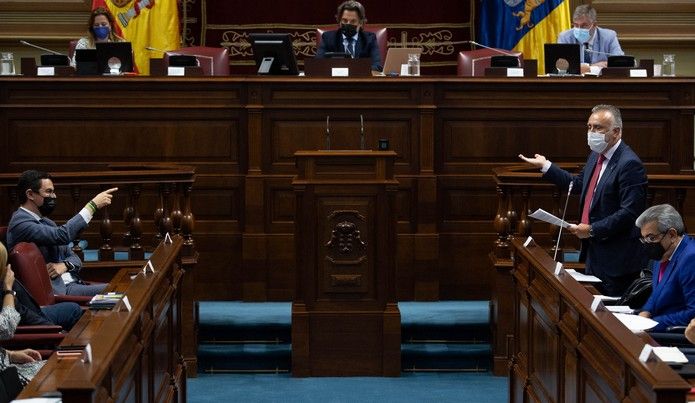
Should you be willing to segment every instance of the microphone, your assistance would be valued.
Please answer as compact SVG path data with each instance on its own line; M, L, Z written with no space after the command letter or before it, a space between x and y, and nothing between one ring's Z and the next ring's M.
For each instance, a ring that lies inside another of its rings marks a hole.
M19 40L20 43L24 45L28 46L53 54L57 55L66 56L64 53L62 53L46 48L33 44L23 40Z
M360 130L360 142L361 150L364 150L365 148L365 138L364 125L363 116L361 113L360 118L361 127Z
M498 52L499 53L504 55L516 57L518 58L518 55L505 51L495 48L490 47L471 40L466 40L468 41L464 41L464 43L469 43L487 49Z
M330 117L331 116L327 115L326 120L326 149L329 150L331 149L330 132L329 121Z
M573 181L570 181L564 208L562 214L561 221L565 222L564 221L569 198L573 187ZM559 249L559 245L561 237L563 226L564 225L560 225L560 227L558 237L556 243L555 250L553 258L554 261L557 261L557 254Z

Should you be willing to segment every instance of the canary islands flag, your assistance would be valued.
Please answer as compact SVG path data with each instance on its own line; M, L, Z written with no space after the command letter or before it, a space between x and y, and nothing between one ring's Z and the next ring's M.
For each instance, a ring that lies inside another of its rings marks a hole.
M178 49L180 45L179 20L177 0L93 0L92 8L103 7L107 8L113 16L117 26L112 28L118 35L131 42L135 59L135 63L140 74L149 75L149 59L163 57L162 51L147 50L148 47L165 51Z
M556 43L559 33L571 27L569 0L483 0L480 12L480 42L485 45L497 48L522 52L525 59L537 59L539 71L542 75L544 68L544 43Z

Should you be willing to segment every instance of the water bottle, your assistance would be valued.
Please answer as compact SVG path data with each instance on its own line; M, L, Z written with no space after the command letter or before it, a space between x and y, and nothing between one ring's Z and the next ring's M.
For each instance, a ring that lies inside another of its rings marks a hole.
M417 54L408 54L408 72L410 76L420 76L420 66L419 55Z
M675 77L675 54L664 54L663 57L662 67L661 70L662 76L669 77Z
M0 52L0 75L14 75L15 73L13 54L10 52Z

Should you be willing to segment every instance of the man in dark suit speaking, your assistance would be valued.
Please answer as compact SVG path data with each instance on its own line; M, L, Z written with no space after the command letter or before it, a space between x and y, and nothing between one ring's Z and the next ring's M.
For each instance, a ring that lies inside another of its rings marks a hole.
M366 22L365 10L361 3L350 0L344 2L337 7L336 19L339 25L339 29L325 32L322 35L320 44L316 54L316 58L325 58L327 52L336 52L345 53L354 58L370 58L372 63L372 70L382 71L381 60L379 47L374 33L364 31L364 25Z
M634 224L635 220L645 209L646 188L647 180L644 167L638 156L622 140L622 118L619 109L610 105L598 105L593 108L587 124L587 143L592 151L583 170L577 175L573 175L553 164L542 155L536 154L531 159L519 154L521 159L541 169L544 178L554 183L562 189L567 189L573 181L573 193L580 193L581 222L570 226L569 231L582 240L581 260L585 261L587 272L600 278L603 282L599 287L606 295L620 296L646 265L646 258L639 241L640 232Z

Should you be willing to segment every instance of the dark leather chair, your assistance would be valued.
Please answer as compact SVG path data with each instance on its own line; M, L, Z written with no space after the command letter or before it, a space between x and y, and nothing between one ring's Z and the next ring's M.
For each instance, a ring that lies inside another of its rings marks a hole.
M21 242L14 246L9 256L9 262L12 266L16 278L22 282L27 290L40 306L52 305L58 302L75 302L82 305L86 305L92 298L88 296L80 296L54 295L49 275L46 269L46 264L42 254L36 245L32 243Z
M229 56L227 48L206 47L200 46L177 49L179 50L165 52L164 59L165 70L169 65L168 63L170 55L188 55L195 56L198 60L199 65L202 69L203 75L208 76L229 76Z
M78 40L72 40L69 42L68 53L68 57L71 59L69 60L74 60L76 47Z
M520 63L523 65L523 54L520 52L482 48L482 49L467 51L461 51L458 56L457 71L457 76L475 76L477 77L485 75L485 69L491 65L491 60L492 56L497 56L505 54L511 54L520 58Z
M1 243L6 246L7 244L6 240L7 228L6 226L0 226L0 243Z
M367 32L373 32L376 36L376 40L378 44L380 52L381 62L382 66L385 62L388 45L388 41L387 28L375 25L368 25L363 28ZM316 42L317 50L320 45L323 32L334 30L337 29L337 25L331 25L329 26L318 27L316 31Z

